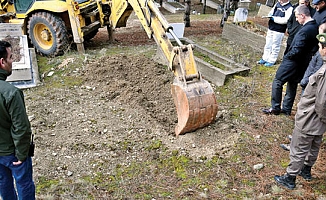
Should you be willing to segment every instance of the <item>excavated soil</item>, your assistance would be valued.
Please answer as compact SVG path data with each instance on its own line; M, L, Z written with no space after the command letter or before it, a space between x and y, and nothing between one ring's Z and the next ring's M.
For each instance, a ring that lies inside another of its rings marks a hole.
M231 148L235 143L241 130L236 121L231 121L227 109L219 105L219 113L215 122L208 126L197 131L176 137L174 131L177 121L176 110L170 92L170 86L173 80L173 74L162 65L157 63L153 59L141 54L133 55L120 53L116 55L100 56L94 59L86 60L82 66L74 66L74 69L64 66L54 70L60 71L61 76L81 78L84 83L74 86L68 86L62 81L63 87L48 87L45 83L38 87L24 91L28 111L35 136L36 150L34 160L34 175L37 185L42 178L70 180L72 183L84 176L94 176L97 172L110 175L115 167L119 165L128 165L134 161L140 161L156 159L160 153L146 150L152 145L158 141L170 151L177 151L181 154L189 156L195 160L200 160L205 157L209 158L217 154L221 157L231 154ZM136 47L155 47L155 42L147 37L137 20L131 20L127 27L116 30L114 43L109 43L106 30L102 30L89 42L85 43L87 51L105 49L106 45ZM202 37L206 35L219 36L222 32L218 20L210 20L206 21L192 21L192 26L185 29L185 37ZM74 199L63 194L59 199ZM60 76L56 74L50 78L60 80ZM39 194L40 199L46 198L45 194Z
M122 55L103 56L93 60L73 72L68 69L64 69L67 76L77 76L83 79L82 86L58 89L54 88L42 89L42 94L36 97L32 94L35 89L26 92L26 102L29 113L32 117L32 123L36 137L35 175L52 177L61 176L66 176L69 170L76 176L81 176L92 172L92 166L89 159L103 159L113 163L127 163L134 159L148 159L141 153L148 144L144 141L161 140L163 144L174 150L179 150L184 154L189 155L196 159L200 157L211 157L233 143L237 136L237 131L232 122L222 117L209 126L187 134L176 137L174 131L177 121L177 116L170 90L174 75L162 65L157 63L153 59L138 55ZM135 46L142 45L155 45L154 41L149 39L143 30L137 26L124 28L116 31L115 42L110 44L107 38L106 30L101 30L95 38L84 46L89 49L103 49L105 45ZM208 34L218 35L222 33L217 21L210 21L201 26L202 22L193 22L193 26L186 29L185 35ZM127 145L128 149L122 149ZM219 111L223 112L222 106ZM111 171L107 168L102 170Z

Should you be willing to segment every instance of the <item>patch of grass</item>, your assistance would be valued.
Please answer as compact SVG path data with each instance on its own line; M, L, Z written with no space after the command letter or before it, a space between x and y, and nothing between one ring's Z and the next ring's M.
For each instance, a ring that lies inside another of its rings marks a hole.
M162 141L160 140L155 140L155 142L154 140L150 146L145 149L149 150L153 150L160 149L162 146Z
M219 188L223 189L228 187L228 180L222 179L220 181L219 179L216 183L216 187Z
M39 177L38 177L36 185L36 194L41 194L46 193L44 192L52 189L50 188L53 188L59 185L59 180L53 179L48 179L47 177L41 176Z
M226 70L226 67L218 62L212 59L208 56L200 52L196 51L194 51L194 55L199 58L208 63L209 63L214 66L220 69L225 70Z
M176 173L177 177L184 179L187 178L187 174L186 169L191 159L185 156L173 156L169 159L165 161L167 162L171 162L173 168L175 173Z
M250 187L254 187L255 186L255 182L251 180L246 179L242 179L244 180L241 180L242 184L243 184Z
M280 165L284 168L286 168L288 165L289 164L289 160L287 159L285 160L280 160Z

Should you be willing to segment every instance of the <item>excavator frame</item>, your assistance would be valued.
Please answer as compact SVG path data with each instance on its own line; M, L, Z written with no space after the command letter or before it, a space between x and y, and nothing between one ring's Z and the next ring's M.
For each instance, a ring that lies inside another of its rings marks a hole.
M101 27L109 26L109 17L110 13L108 1L104 0L37 0L0 0L0 21L3 23L8 23L21 24L24 35L28 35L29 41L35 48L38 53L45 56L55 56L64 54L70 47L72 40L76 45L78 51L83 53L84 49L83 42L93 38Z

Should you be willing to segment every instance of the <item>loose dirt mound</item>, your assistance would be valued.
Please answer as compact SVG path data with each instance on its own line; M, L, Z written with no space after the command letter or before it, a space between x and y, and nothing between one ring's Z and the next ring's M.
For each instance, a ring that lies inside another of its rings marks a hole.
M122 55L124 56L107 56L103 57L99 60L89 64L84 75L86 82L92 87L99 87L101 98L105 99L108 101L115 101L124 105L128 105L132 108L146 113L146 120L150 123L160 123L165 131L173 135L173 127L175 126L176 118L175 120L176 114L170 91L170 86L174 74L167 72L167 69L160 65L145 57L137 57Z

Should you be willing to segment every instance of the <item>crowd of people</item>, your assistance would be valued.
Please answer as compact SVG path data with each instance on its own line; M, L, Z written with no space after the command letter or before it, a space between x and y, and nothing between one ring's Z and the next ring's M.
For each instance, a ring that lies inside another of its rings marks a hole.
M309 0L301 0L296 4L292 6L289 0L279 0L268 14L269 20L269 25L267 33L263 56L257 63L269 67L274 66L280 52L280 48L283 37L286 32L288 33L287 45L281 62L277 70L272 84L271 99L271 107L262 110L263 113L270 115L291 115L293 106L296 96L298 83L301 85L302 91L295 116L295 124L290 140L290 145L281 144L282 148L290 151L290 162L284 175L279 175L273 176L276 182L289 189L294 189L296 186L295 182L298 175L308 181L312 180L311 170L317 159L323 135L326 130L326 80L325 76L326 68L325 62L326 58L326 0L312 0L312 7ZM282 91L286 83L286 91L282 101Z

